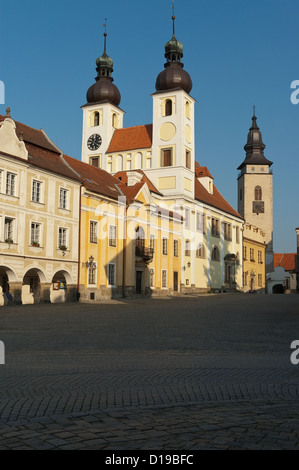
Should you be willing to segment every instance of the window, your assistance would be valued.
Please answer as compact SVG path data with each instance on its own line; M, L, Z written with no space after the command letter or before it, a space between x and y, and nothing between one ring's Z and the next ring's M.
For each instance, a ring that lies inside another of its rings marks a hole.
M262 287L262 274L258 274L258 286L261 287Z
M262 199L262 190L260 186L256 186L255 189L254 193L255 197L255 201L261 201Z
M212 236L214 236L219 237L220 235L220 223L218 219L212 218Z
M31 229L30 244L34 246L40 246L40 240L41 224L33 222L31 224Z
M255 261L254 250L253 248L250 248L250 261Z
M161 154L161 166L163 167L172 166L172 149L162 149Z
M196 252L196 257L199 258L205 258L205 249L203 245L204 244L199 244L197 249Z
M144 229L140 226L139 225L136 229L136 236L135 234L136 240L136 246L143 247L145 246L145 234Z
M239 244L240 242L240 231L238 227L236 227L236 243Z
M94 115L94 126L99 126L100 122L100 116L99 112L95 112Z
M188 150L186 150L185 159L185 164L186 168L191 169L191 152Z
M15 194L15 185L16 175L12 173L7 172L6 183L6 194L9 195L14 196Z
M172 100L168 99L167 101L166 99L165 106L165 116L169 116L172 115Z
M190 229L190 209L187 209L186 207L185 212L185 228Z
M114 264L108 264L108 281L109 285L115 285L116 271L116 265Z
M151 234L150 237L150 247L154 254L155 250L155 235Z
M232 237L231 224L227 223L224 223L224 238L227 240L232 240Z
M34 180L33 179L32 190L32 201L35 202L40 202L41 200L41 182Z
M13 229L14 219L5 217L4 237L5 241L8 240L13 241Z
M190 104L187 100L185 103L185 114L188 119L190 119Z
M91 166L98 168L99 166L99 157L97 156L92 156L94 157L90 157L89 162Z
M154 287L154 269L151 268L150 271L150 287Z
M113 113L112 116L112 125L115 129L118 128L118 117L116 113Z
M214 246L212 250L212 260L215 261L220 261L220 257L219 250L217 246Z
M59 205L60 208L65 209L67 208L67 195L68 191L66 189L62 188L60 188Z
M174 257L178 257L179 253L178 252L179 247L178 240L174 240Z
M244 272L243 275L243 285L246 286L248 285L248 272Z
M204 214L199 212L197 212L196 215L196 230L202 233L206 233L206 218Z
M162 270L162 288L167 288L167 270Z
M261 250L258 250L258 263L262 264L263 263L262 252Z
M190 256L191 252L191 248L190 241L188 240L186 240L185 245L185 256Z
M109 246L117 247L116 246L116 226L114 225L109 225Z
M162 241L162 253L163 255L167 255L168 253L168 240L167 238L163 238Z
M59 227L59 233L58 244L59 248L62 247L66 247L67 245L67 229L65 228Z
M97 222L93 221L90 221L90 242L93 243L97 243Z
M96 263L93 263L93 265L88 268L88 284L96 284L96 266L94 265Z
M243 246L243 259L246 260L247 260L247 247L245 246Z

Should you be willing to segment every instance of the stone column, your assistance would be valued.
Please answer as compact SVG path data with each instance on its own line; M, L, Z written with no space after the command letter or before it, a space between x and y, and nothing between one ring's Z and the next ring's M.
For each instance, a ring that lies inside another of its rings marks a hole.
M40 303L50 303L50 297L51 283L41 283L40 286Z
M12 303L17 304L21 304L22 302L22 282L9 282L9 292L12 296Z

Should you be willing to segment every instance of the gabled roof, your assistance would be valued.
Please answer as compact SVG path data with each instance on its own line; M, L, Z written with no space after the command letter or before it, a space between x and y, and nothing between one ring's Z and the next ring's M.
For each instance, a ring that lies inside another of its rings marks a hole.
M120 129L116 129L113 135L109 146L106 153L120 152L130 150L134 150L152 147L152 124L144 125L126 128Z
M283 267L286 271L295 271L295 259L297 254L295 253L274 253L274 268L278 267L279 266Z
M241 219L242 219L241 215L236 211L233 208L225 199L218 190L213 183L213 194L210 194L200 182L196 177L195 179L195 199L201 202L212 206L225 212Z
M80 182L80 179L65 163L58 148L50 141L44 131L35 129L16 121L14 121L16 125L16 132L19 139L23 140L28 153L28 160L24 160L25 161L37 167L63 176ZM0 125L7 117L0 115ZM19 160L23 160L20 158L10 154L10 156Z
M145 174L142 170L138 169L139 170L132 170L130 171L135 171L143 175L142 176L141 182L146 183L150 191L162 196L162 195L156 188L150 180ZM115 174L114 173L114 177L126 184L128 180L127 171L120 171Z
M119 188L118 182L112 175L105 171L71 157L64 155L64 157L68 165L76 171L80 176L85 188L102 195L115 199L122 195L122 192Z

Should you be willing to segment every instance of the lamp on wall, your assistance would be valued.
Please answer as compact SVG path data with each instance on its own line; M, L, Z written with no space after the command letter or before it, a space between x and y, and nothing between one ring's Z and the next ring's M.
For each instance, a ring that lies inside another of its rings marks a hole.
M188 262L187 265L189 269L191 265L191 262Z
M94 259L92 255L88 258L90 259L86 262L86 267L89 268L95 268L96 264L94 261Z

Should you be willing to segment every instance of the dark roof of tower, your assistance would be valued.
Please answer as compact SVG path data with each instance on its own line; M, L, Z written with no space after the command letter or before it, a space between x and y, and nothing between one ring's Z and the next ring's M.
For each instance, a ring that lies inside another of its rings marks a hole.
M264 156L264 150L266 147L262 140L262 135L258 126L257 125L257 118L254 113L252 120L252 125L249 131L246 144L243 149L246 151L246 155L245 159L242 163L237 169L242 169L245 165L249 164L260 165L266 165L271 166L273 163Z

